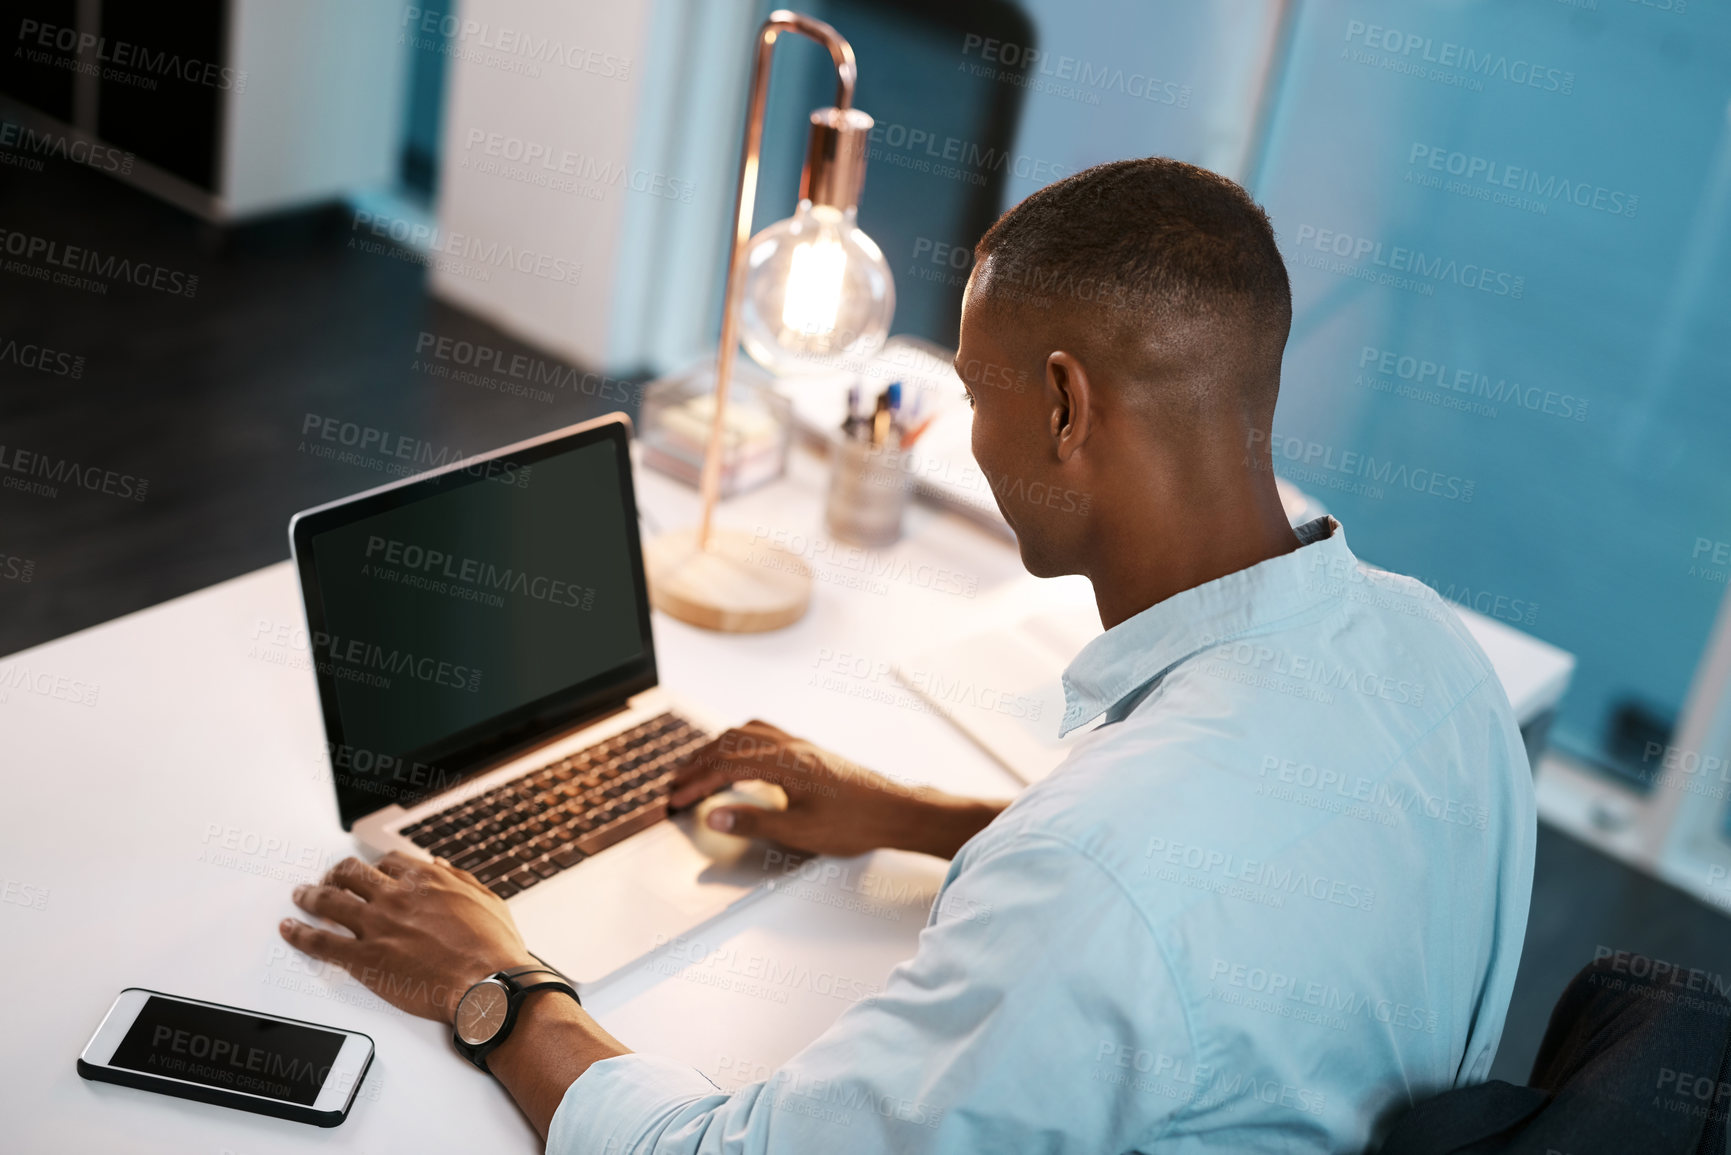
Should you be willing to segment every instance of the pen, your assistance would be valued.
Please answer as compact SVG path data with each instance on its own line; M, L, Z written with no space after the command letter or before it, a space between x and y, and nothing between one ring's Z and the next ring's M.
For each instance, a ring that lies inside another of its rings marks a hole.
M921 421L925 413L925 394L921 389L916 388L904 395L905 401L900 416L900 424L904 430L912 428Z
M902 440L900 447L904 449L911 448L916 440L930 427L937 415L932 414L917 422Z
M852 439L859 439L863 423L863 419L860 413L861 391L859 384L855 384L848 388L846 414L841 427L845 438Z

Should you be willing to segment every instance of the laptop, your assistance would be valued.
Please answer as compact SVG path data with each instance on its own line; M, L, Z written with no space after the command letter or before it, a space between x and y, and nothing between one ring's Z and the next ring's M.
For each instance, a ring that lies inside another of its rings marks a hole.
M668 816L669 785L681 760L721 729L700 706L669 694L658 682L629 451L630 418L616 413L463 460L295 515L290 524L291 551L300 582L341 823L374 858L390 851L451 860L505 899L534 953L579 983L594 983L774 884L758 862L719 866L694 848L689 815Z

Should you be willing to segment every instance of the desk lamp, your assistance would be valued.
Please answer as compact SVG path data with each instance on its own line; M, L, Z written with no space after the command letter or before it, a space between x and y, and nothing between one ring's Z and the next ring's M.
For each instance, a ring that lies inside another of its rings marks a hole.
M755 632L779 628L802 617L810 600L811 570L802 559L738 532L715 528L712 523L719 490L728 394L736 350L742 339L752 358L774 373L832 365L851 355L875 353L886 337L894 307L893 281L881 250L855 224L873 118L850 106L857 73L852 47L830 25L803 14L776 9L760 27L755 55L716 370L714 410L701 472L701 515L698 527L661 534L645 548L652 603L670 615L702 627L731 632ZM772 51L784 31L802 35L828 48L837 74L836 106L814 110L796 214L750 237Z

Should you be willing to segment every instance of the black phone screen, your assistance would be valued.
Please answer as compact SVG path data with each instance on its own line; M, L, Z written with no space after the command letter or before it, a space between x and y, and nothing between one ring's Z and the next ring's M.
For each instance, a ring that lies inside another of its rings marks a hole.
M347 1036L340 1033L256 1016L244 1012L154 996L150 996L108 1063L112 1066L308 1106L314 1103Z

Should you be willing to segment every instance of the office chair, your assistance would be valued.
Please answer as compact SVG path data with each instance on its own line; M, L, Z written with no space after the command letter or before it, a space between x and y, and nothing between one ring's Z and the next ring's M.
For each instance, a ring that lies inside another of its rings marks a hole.
M1449 1091L1417 1104L1397 1121L1379 1150L1381 1155L1720 1155L1727 1151L1727 1114L1731 1109L1731 1003L1710 981L1692 982L1688 975L1636 955L1597 960L1577 974L1556 1004L1526 1087L1497 1080Z

